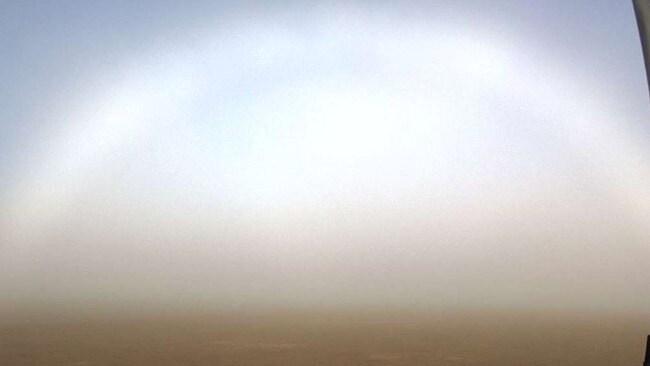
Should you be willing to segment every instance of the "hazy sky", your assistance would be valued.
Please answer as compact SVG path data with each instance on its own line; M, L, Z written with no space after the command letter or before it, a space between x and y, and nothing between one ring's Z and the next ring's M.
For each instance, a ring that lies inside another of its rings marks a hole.
M638 311L650 309L650 105L632 2L608 0L391 1L387 2L43 1L0 1L0 291L4 305L57 306L82 303L134 306L200 304L229 305L392 305L446 307L489 306Z

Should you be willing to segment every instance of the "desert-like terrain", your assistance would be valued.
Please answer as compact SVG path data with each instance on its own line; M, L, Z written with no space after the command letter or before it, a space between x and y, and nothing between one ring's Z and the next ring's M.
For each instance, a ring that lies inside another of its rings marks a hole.
M139 365L286 365L459 365L510 366L532 365L567 366L571 365L608 366L641 365L646 332L650 329L650 319L612 316L492 312L485 313L406 311L361 311L355 310L317 311L233 311L199 315L164 315L131 317L63 318L46 320L6 319L0 327L0 366Z

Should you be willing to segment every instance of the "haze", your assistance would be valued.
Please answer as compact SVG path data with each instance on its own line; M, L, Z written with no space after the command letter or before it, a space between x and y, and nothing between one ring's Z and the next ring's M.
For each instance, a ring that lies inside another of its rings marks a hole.
M436 309L531 309L647 313L650 308L650 105L632 5L625 1L499 1L369 2L3 1L0 6L0 289L2 309L107 309L125 311L171 308L396 307Z

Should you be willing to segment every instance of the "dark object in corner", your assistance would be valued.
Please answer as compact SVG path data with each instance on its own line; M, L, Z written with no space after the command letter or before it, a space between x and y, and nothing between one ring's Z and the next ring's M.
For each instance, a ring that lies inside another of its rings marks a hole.
M647 338L646 346L645 359L643 365L644 366L650 366L650 335L648 335Z
M633 3L640 35L646 70L646 74L649 86L650 88L650 0L633 0Z

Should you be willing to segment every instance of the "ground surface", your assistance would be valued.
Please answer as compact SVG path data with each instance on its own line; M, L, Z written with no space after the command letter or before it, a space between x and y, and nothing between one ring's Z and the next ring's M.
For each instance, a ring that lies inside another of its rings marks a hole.
M650 328L650 319L589 316L574 317L557 315L486 313L482 314L417 312L369 312L335 311L251 312L236 311L228 313L196 316L177 316L45 321L5 321L0 326L0 366L32 365L46 366L65 365L104 365L137 366L194 365L458 365L514 366L530 365L639 366L642 362L645 334Z

